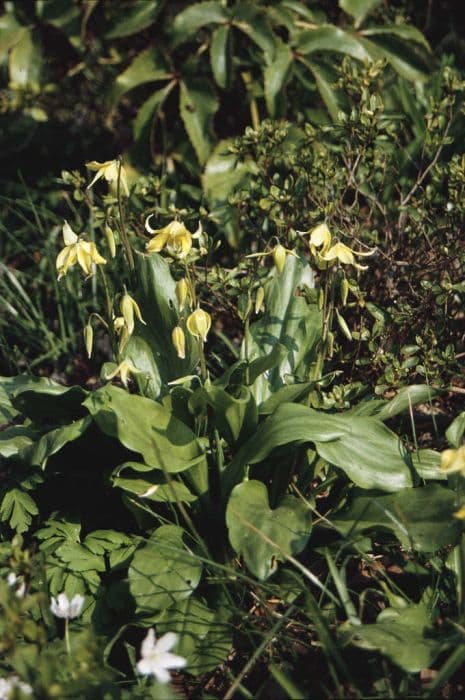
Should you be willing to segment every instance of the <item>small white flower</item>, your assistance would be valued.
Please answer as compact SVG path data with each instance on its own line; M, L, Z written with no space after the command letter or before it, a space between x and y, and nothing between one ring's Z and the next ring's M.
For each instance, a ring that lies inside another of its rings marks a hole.
M137 664L138 672L143 675L154 675L160 683L168 683L170 679L170 674L169 669L182 668L187 664L186 659L168 652L175 646L177 640L177 636L174 632L169 632L156 640L154 629L151 627L142 643L141 648L141 658Z
M85 600L84 596L77 594L70 600L64 592L58 595L56 599L52 596L50 608L54 615L60 618L73 619L80 615Z
M32 695L32 689L30 685L21 681L18 676L11 676L10 678L6 678L0 679L0 700L10 700L12 693L15 689L19 689L23 694L28 695Z
M22 577L18 577L14 572L10 572L7 577L7 582L10 587L15 589L15 593L18 598L23 598L25 594L26 588L25 582L22 579Z

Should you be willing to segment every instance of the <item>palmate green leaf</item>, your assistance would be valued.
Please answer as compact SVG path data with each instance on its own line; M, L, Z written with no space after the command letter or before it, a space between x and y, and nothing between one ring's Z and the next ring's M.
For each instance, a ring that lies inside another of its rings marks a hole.
M264 71L264 87L266 104L270 117L274 117L282 116L284 103L283 99L285 86L291 74L291 70L293 62L293 55L289 46L283 42L277 43L273 61L267 65Z
M187 671L195 676L208 672L224 662L232 646L232 626L229 622L230 614L227 605L217 604L216 609L211 609L195 596L191 596L190 598L179 602L164 611L157 617L156 625L159 635L172 631L178 634L178 641L175 652L187 659Z
M26 532L29 528L31 524L33 516L38 515L39 511L35 502L30 495L19 489L15 488L6 492L0 505L0 520L4 522L9 522L10 527L20 533Z
M217 28L213 33L210 46L210 61L214 78L217 85L223 89L228 89L231 83L232 77L232 34L229 26L225 25Z
M227 9L222 2L213 0L209 1L192 3L185 9L176 16L169 29L170 33L173 38L175 46L191 37L202 27L211 24L225 24L229 18L229 14Z
M106 39L112 39L124 37L137 33L145 29L154 23L160 11L165 3L163 0L132 0L129 2L120 2L115 6L114 4L112 10L116 9L116 16L111 23L109 28L105 33Z
M456 494L451 490L437 484L430 484L422 487L401 489L398 493L388 495L374 491L353 490L348 507L331 517L331 521L343 535L347 535L381 528L385 528L394 533L404 547L420 551L433 552L443 547L456 544L463 526L452 514L458 509Z
M186 545L183 538L184 534L183 529L175 525L163 525L155 531L145 545L136 551L130 565L128 574L130 590L140 611L150 612L167 608L177 602L189 598L198 585L202 572L202 563Z
M130 65L116 78L108 94L107 101L110 108L114 107L124 94L138 86L150 82L155 82L172 78L172 73L166 63L158 49L154 47L149 47L137 55Z
M263 52L266 63L269 64L273 61L276 48L277 38L273 32L267 17L262 8L251 2L243 1L245 2L238 2L234 5L232 20L233 25L249 37Z
M330 51L345 54L360 61L367 61L371 60L370 54L358 37L333 25L320 25L313 29L305 30L298 35L296 48L298 52L306 56L313 53L318 52Z
M190 79L180 81L180 98L179 109L185 127L200 164L204 165L213 149L215 141L213 130L213 117L219 106L219 102L210 83L204 80L203 81Z
M380 5L382 0L339 0L339 7L354 18L354 25L357 29L361 25L366 17L376 8Z
M298 554L303 550L309 540L311 529L311 512L303 501L293 496L285 496L278 507L274 509L269 508L268 492L266 486L262 482L251 480L237 485L231 493L226 510L226 521L231 544L237 554L242 555L247 566L260 580L265 580L277 569L277 561L285 561L288 556Z
M79 543L65 542L55 550L55 554L67 567L72 572L78 573L90 571L99 572L104 572L106 568L104 560L101 556L95 554L84 545Z
M309 305L304 298L295 295L296 289L302 283L313 287L313 277L308 264L291 256L287 256L283 272L279 274L273 269L270 280L265 287L265 312L259 320L251 325L248 342L248 360L252 361L269 355L279 344L288 350L285 355L274 368L258 377L251 388L259 407L265 401L279 388L293 379L305 379L308 368L315 357L315 348L321 336L322 316L316 304ZM245 344L243 343L240 356L245 357Z
M193 495L185 484L179 481L172 479L168 483L164 475L147 465L135 462L126 462L115 469L112 474L111 479L114 486L134 495L156 502L177 502L177 501L190 503L196 500L196 496Z
M439 653L444 647L444 643L432 625L430 614L426 603L422 601L418 604L413 604L402 609L386 608L378 617L376 623L350 627L346 626L341 633L341 641L346 644L350 643L362 649L371 650L377 650L402 669L408 673L418 673L425 668L430 668L433 662Z
M151 399L131 394L124 390L111 385L107 385L91 394L84 403L102 432L118 440L127 448L142 455L146 464L152 467L172 473L186 470L205 461L205 457L193 432L168 410Z
M14 46L9 55L9 81L19 87L35 87L39 85L42 77L43 61L43 54L40 39L38 32L32 29L27 29L20 40Z
M186 332L186 356L184 360L177 357L171 338L172 331L179 321L179 306L175 292L176 284L171 274L169 265L161 255L153 253L149 255L136 255L136 266L138 283L135 295L146 325L137 323L135 330L125 350L125 354L143 374L135 376L140 392L155 399L167 389L167 383L191 373L198 359L198 349L192 337Z
M252 438L240 448L232 461L225 470L223 487L225 495L241 479L247 464L253 464L263 461L278 446L294 443L313 443L318 454L324 459L343 470L355 484L364 488L375 488L386 491L396 491L412 484L410 465L411 458L396 435L377 419L343 414L330 414L295 404L282 404L275 412L261 423Z

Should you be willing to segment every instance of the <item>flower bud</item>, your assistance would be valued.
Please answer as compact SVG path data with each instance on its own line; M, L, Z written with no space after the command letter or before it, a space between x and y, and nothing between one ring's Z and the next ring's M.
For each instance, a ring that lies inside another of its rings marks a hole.
M176 283L176 295L180 309L183 309L187 298L189 293L189 286L187 281L184 277Z
M93 327L89 321L84 328L84 338L86 350L89 360L92 354L93 340Z
M191 335L205 342L211 326L211 318L209 314L202 309L198 308L187 318L187 327Z
M180 326L176 326L172 332L172 341L177 353L177 356L181 359L185 359L185 334Z
M120 309L126 325L129 335L132 335L134 328L134 313L135 313L140 322L145 325L145 322L142 318L140 310L138 305L132 297L126 292L123 296L120 303Z
M255 313L258 314L259 312L264 310L264 289L261 285L257 291L255 301Z
M348 281L346 277L344 277L341 282L340 292L342 305L345 306L347 302L348 295L349 289L349 285Z
M111 228L107 225L106 225L104 229L104 231L107 243L110 253L111 257L114 258L116 254L116 244L113 232Z
M286 249L280 244L275 246L272 252L273 259L277 270L280 275L284 268L286 257Z

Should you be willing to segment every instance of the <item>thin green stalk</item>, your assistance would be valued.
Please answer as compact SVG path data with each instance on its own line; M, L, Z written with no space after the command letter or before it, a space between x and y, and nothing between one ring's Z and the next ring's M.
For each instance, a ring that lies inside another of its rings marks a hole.
M65 621L65 642L66 650L68 655L71 655L71 650L69 632L69 620L66 616Z
M119 225L121 238L130 270L132 274L135 267L133 253L130 244L126 229L121 194L121 180L122 162L120 158L119 162L117 182L117 195L119 218Z

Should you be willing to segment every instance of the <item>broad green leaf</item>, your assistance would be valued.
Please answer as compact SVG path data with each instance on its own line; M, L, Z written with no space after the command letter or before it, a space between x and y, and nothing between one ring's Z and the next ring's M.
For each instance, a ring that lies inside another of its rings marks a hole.
M363 36L372 38L384 35L397 37L408 42L412 42L421 45L429 52L432 50L427 40L422 32L418 28L413 25L407 24L390 24L385 26L375 27L371 27L364 29L361 33Z
M299 383L283 386L273 393L260 407L260 415L270 415L275 412L279 405L283 403L298 403L315 386L315 382L306 382L304 383Z
M13 13L7 13L0 16L0 61L3 59L9 49L19 42L20 42L26 32L28 31L26 27L18 23Z
M182 482L172 479L168 483L163 475L158 472L154 472L153 468L143 464L135 462L126 462L116 468L113 472L111 479L114 486L128 492L155 502L174 502L179 501L188 503L196 500L196 498Z
M452 422L447 429L445 434L448 441L453 448L458 448L461 444L465 430L465 411L463 411Z
M220 105L210 83L206 81L191 81L187 82L183 79L180 83L180 111L183 122L200 164L205 164L212 150L215 139L213 131L213 117Z
M0 520L4 522L9 522L10 527L20 533L27 531L32 521L33 516L38 515L39 511L35 502L28 493L15 488L6 492L0 505Z
M37 422L51 425L65 423L84 415L81 405L88 393L80 386L66 387L44 377L36 377L25 375L19 375L12 378L0 377L0 386L6 393L15 407L23 414Z
M237 2L234 7L232 21L234 26L241 30L245 34L263 51L266 63L269 64L273 61L276 47L277 39L272 30L271 26L263 9L252 2Z
M372 399L361 402L348 411L350 414L361 416L374 416L380 420L384 421L408 410L415 405L422 403L430 403L436 392L427 385L412 385L410 386L401 388L393 399L389 400L381 399Z
M14 46L9 55L9 78L11 83L19 87L37 87L41 83L43 63L43 56L42 49L38 32L32 29L27 29L20 40Z
M137 550L130 565L128 574L130 590L139 610L149 612L168 608L176 602L188 598L194 591L199 583L202 571L202 563L186 545L183 539L184 531L176 525L163 525L156 530L144 546Z
M132 0L128 3L121 2L114 4L112 9L116 9L116 15L105 35L106 39L112 39L129 36L145 29L154 23L164 3L162 0Z
M377 650L406 672L411 673L419 673L422 669L429 668L441 650L443 644L432 626L429 612L425 603L421 602L402 609L386 608L378 617L376 623L347 628L342 633L342 641L367 650Z
M109 92L107 100L110 108L114 107L125 93L144 83L166 80L172 78L172 73L168 68L158 49L153 47L150 47L139 53L125 71L118 75Z
M328 51L346 54L358 60L363 61L370 60L370 55L364 45L356 36L333 25L320 25L313 29L305 30L298 35L296 48L301 53L305 55L317 52Z
M277 561L285 561L288 556L298 554L303 550L309 540L311 528L311 513L305 503L293 496L285 496L278 507L274 509L269 508L268 492L266 486L261 482L253 480L243 482L235 487L230 496L226 511L226 520L231 544L237 554L242 555L247 566L260 580L265 580L277 569Z
M218 86L225 90L230 86L232 75L232 36L229 25L219 27L213 32L210 47L210 59L213 75Z
M268 112L271 117L275 117L282 116L283 93L286 83L290 76L293 59L293 55L289 46L283 42L278 42L273 61L267 65L264 71L264 84L265 98Z
M179 640L174 652L187 659L187 669L189 673L197 676L213 669L225 661L232 646L232 625L228 622L230 615L227 605L217 605L217 609L212 610L193 595L189 599L181 601L161 613L157 618L156 626L159 634L172 631L178 634Z
M133 125L133 132L135 141L143 141L144 148L149 148L150 134L153 122L168 96L177 82L171 80L167 85L153 93L143 104L139 109Z
M321 335L322 323L321 313L315 305L309 305L303 297L296 295L296 289L301 284L313 285L313 276L308 264L291 256L287 256L283 272L279 274L273 269L270 280L265 287L265 312L259 320L251 325L248 346L248 357L249 361L270 355L278 344L287 348L287 352L278 365L265 374L261 374L251 388L258 406L265 401L279 388L293 378L305 379L309 367L315 356L315 349ZM241 356L245 359L245 344L241 350Z
M253 396L248 388L244 386L238 387L234 396L223 389L214 385L204 388L206 401L214 409L214 419L219 429L221 435L226 439L229 444L240 443L249 437L254 431L258 421L258 416L257 407Z
M124 390L111 385L107 385L91 394L86 401L85 405L102 431L106 434L117 439L127 448L142 455L146 464L158 469L173 473L185 470L205 461L205 457L193 432L169 411L151 399L131 394Z
M202 27L209 24L225 24L229 18L229 14L222 2L212 0L198 3L190 3L190 6L185 9L176 16L170 28L170 32L174 38L174 45L178 44L186 40L198 31Z
M300 60L312 73L322 99L331 117L335 122L338 118L339 113L343 108L343 98L340 91L337 91L335 85L337 79L337 75L334 69L331 65L324 65L321 61L317 62L312 55L312 59Z
M461 524L452 515L458 508L456 495L453 491L437 484L430 484L423 487L403 489L397 493L388 495L378 492L354 489L348 507L332 516L331 521L343 535L347 535L379 528L385 528L393 532L404 547L429 552L433 552L443 547L457 543L461 530Z
M339 0L339 6L348 14L354 18L354 25L357 29L361 25L366 17L376 8L381 4L381 0Z
M295 442L299 443L312 442L320 457L343 470L355 484L364 488L375 488L387 491L395 491L411 485L410 456L403 447L398 437L377 419L341 414L330 414L297 404L282 404L275 412L261 423L252 438L241 447L225 471L224 486L225 493L241 478L246 465L261 462L277 447Z
M91 416L86 416L65 426L59 427L44 434L35 442L22 448L18 456L20 459L28 464L38 466L45 469L48 458L59 451L68 443L78 439L84 434L92 422Z
M137 254L136 261L138 283L135 295L146 325L137 323L135 330L125 350L125 354L143 374L135 376L140 391L150 397L156 398L166 390L168 382L192 373L198 358L198 349L192 337L186 332L186 358L183 360L177 357L171 338L172 331L179 321L179 307L175 292L176 284L171 274L169 265L161 255L154 253L148 255Z
M441 455L440 453L430 449L421 449L414 452L410 453L410 459L415 470L422 479L429 480L445 480L448 478L440 468L441 460Z
M377 32L361 38L373 61L374 60L386 59L399 75L410 81L425 81L431 73L433 57L423 44L405 38L395 33Z
M0 456L5 458L14 457L18 457L22 451L26 449L33 444L36 437L35 433L30 428L19 425L15 425L0 431Z

